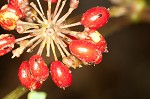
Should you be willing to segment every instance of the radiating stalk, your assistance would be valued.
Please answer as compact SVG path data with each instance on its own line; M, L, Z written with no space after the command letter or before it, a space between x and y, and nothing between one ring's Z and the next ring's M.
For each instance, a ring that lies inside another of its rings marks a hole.
M74 9L70 8L69 8L68 12L62 17L57 21L57 24L60 24L65 21L67 17L71 14Z
M62 11L66 3L66 0L64 0L62 3L62 4L58 12L54 18L53 21L55 23L60 15L60 14Z

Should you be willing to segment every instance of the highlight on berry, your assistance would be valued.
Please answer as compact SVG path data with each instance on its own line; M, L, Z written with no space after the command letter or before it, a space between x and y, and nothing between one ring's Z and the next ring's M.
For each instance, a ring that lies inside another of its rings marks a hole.
M8 34L0 34L0 57L12 51L12 58L20 57L23 52L32 52L37 46L39 47L35 55L31 56L31 58L22 62L19 68L18 72L18 76L21 83L24 87L30 90L35 90L40 89L44 81L50 76L55 84L59 87L64 89L70 86L72 82L72 73L70 68L75 68L73 69L79 68L85 65L92 65L98 64L102 61L102 57L103 53L108 53L107 47L107 43L105 39L102 35L97 29L101 28L108 22L109 16L109 11L107 8L99 6L88 9L82 16L79 22L71 23L67 24L65 21L73 11L79 7L79 0L69 0L69 6L68 10L65 14L61 16L62 11L63 11L66 4L67 0L43 0L48 7L48 8L45 14L43 8L40 2L40 0L36 0L37 5L29 0L8 0L8 4L1 7L0 12L0 24L2 28L9 31L12 30L16 30L18 34L23 37L17 38L12 34L14 33ZM54 56L53 62L48 66L42 57L43 51L46 51L46 57ZM78 26L82 26L85 28L81 31L77 31L69 29L71 27L76 27ZM55 53L57 49L60 53ZM13 47L17 45L17 48ZM53 3L56 7L54 8Z

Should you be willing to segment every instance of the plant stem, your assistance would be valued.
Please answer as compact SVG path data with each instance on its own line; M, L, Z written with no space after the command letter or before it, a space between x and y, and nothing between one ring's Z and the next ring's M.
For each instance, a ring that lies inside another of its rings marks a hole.
M28 92L28 90L22 86L21 85L19 86L11 92L4 97L2 98L5 99L17 99L27 92Z

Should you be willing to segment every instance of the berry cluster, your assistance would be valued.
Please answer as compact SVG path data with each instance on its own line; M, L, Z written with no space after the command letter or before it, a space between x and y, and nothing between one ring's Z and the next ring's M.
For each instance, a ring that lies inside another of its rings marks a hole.
M35 47L39 44L39 48L36 54L32 56L29 60L23 61L19 69L18 73L19 79L23 86L30 90L34 90L39 89L44 81L48 78L49 74L51 75L52 79L57 86L63 89L70 86L72 82L72 76L70 68L74 68L81 67L84 65L99 64L102 59L102 53L108 52L107 49L107 44L104 38L97 30L99 28L103 26L107 23L109 16L108 8L102 7L94 7L86 11L82 16L79 22L68 24L64 22L68 17L78 6L80 0L70 0L70 6L68 10L64 15L60 17L60 15L65 5L67 0L46 0L43 2L47 2L48 9L46 15L43 10L39 0L37 0L38 8L32 1L30 4L28 0L9 0L8 4L4 5L0 10L0 25L6 30L16 30L20 35L24 33L23 37L15 39L14 34L0 34L0 56L4 55L11 51L13 54L12 58L16 57L20 57L21 54L25 51L32 52ZM50 53L51 49L54 57L54 61L51 64L49 68L44 61L42 57L42 53L46 48L46 56L50 58ZM83 25L85 30L81 31L73 31L68 28L78 26ZM58 60L56 50L60 52L62 58L62 62ZM52 4L56 4L54 11L52 11ZM15 44L19 45L19 48L13 49Z

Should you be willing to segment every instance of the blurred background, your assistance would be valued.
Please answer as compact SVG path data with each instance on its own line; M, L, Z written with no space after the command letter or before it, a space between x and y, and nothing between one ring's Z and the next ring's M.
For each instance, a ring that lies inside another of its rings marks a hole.
M107 42L108 46L109 53L103 54L103 61L99 65L93 66L85 66L79 69L72 69L73 77L73 83L70 87L65 90L58 88L52 81L50 77L44 83L40 91L45 91L47 94L47 99L150 99L150 9L148 6L143 10L138 10L143 7L143 2L147 5L148 5L148 1L140 0L86 0L80 0L80 3L78 9L74 11L71 17L75 17L77 20L81 20L74 16L79 16L87 10L92 7L99 6L104 6L110 9L111 17L107 25L101 28L99 31L105 38ZM19 86L20 84L17 73L18 73L18 69L22 61L26 60L35 53L29 54L31 53L25 53L18 58L11 59L12 53L7 54L7 55L0 57L0 99ZM17 36L20 36L14 31L5 31L0 26L0 33L3 34L9 33L13 33ZM0 7L6 4L7 0L0 0ZM25 94L19 99L27 99L27 94ZM47 63L50 63L49 59L45 58ZM43 0L39 0L44 4ZM136 9L137 5L139 7ZM73 19L68 20L72 21Z

